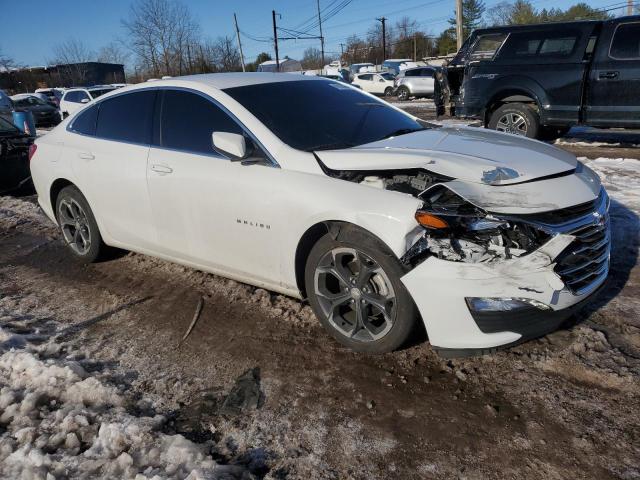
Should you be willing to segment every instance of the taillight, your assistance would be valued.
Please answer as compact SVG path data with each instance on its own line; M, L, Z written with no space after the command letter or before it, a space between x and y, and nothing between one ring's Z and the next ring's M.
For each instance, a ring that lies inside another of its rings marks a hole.
M37 145L35 144L31 144L29 147L29 152L28 156L30 162L31 161L37 149Z

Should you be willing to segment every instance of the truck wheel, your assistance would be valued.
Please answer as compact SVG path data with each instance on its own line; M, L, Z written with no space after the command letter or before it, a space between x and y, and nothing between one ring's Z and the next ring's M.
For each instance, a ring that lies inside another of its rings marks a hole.
M328 233L313 246L306 263L305 283L310 304L315 314L328 332L340 343L358 352L375 353L384 353L392 351L403 345L414 331L418 312L412 298L400 280L405 273L398 259L378 240L366 232L355 229L346 229L335 238Z
M528 105L521 103L510 103L503 105L493 112L488 125L490 129L523 136L530 138L537 138L540 128L540 121L537 112Z
M410 97L410 91L406 86L402 86L398 88L397 96L400 101L408 101Z

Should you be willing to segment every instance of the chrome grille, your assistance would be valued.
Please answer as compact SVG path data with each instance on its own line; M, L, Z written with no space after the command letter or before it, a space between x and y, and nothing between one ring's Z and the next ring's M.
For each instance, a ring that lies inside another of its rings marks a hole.
M575 240L555 259L556 265L554 269L571 292L577 295L586 294L596 289L604 280L608 274L611 243L610 222L608 213L609 199L606 191L602 189L597 200L591 203L591 209L584 208L589 204L583 204L566 210L574 215L554 217L552 212L548 213L545 222L535 221L531 222L537 227L550 234L567 234L575 236ZM557 223L551 223L550 220L556 220Z
M576 239L557 257L555 270L570 290L576 294L581 294L600 284L608 274L610 250L610 222L607 213L602 217L597 219L598 223L580 227L573 231L562 232L575 235Z

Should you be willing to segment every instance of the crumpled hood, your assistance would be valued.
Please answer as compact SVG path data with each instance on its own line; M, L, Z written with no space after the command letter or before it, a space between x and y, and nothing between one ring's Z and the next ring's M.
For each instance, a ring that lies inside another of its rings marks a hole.
M530 140L523 137L476 128L435 128L390 138L348 149L321 151L315 153L327 167L334 170L382 170L422 168L434 173L468 182L490 185L504 185L525 182L575 169L577 161L574 155L544 143Z

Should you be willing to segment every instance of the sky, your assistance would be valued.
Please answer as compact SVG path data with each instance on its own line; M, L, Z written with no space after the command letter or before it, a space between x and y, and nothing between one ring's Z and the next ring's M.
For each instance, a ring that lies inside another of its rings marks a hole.
M82 40L90 49L95 51L117 38L127 40L120 21L127 18L132 0L61 0L54 3L50 0L30 0L29 11L39 13L17 20L25 11L12 0L0 0L0 12L7 13L9 18L3 18L0 40L0 52L11 57L18 63L31 66L46 65L53 56L53 46L72 38ZM233 13L237 13L240 30L245 34L242 38L243 48L247 62L253 61L259 52L265 51L274 56L272 39L273 34L271 10L278 11L278 26L298 30L301 24L317 14L316 0L182 0L200 23L204 36L214 38L225 35L234 36ZM323 23L326 53L339 54L341 44L352 34L364 34L381 16L388 17L388 26L406 15L417 21L420 29L436 36L448 26L447 19L452 16L456 0L352 0L343 10ZM320 40L287 40L279 42L280 55L300 59L305 49L311 46L319 48ZM532 0L536 8L567 8L579 0ZM615 0L583 0L593 7L601 8L614 4ZM328 8L333 0L320 0L320 9ZM501 0L484 0L488 9Z

